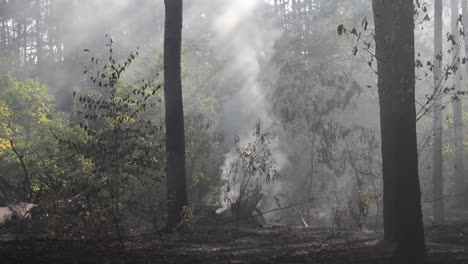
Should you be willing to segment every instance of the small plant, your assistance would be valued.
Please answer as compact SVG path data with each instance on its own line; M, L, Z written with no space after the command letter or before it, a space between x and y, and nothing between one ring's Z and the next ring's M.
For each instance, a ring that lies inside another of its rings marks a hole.
M91 88L83 91L73 92L75 112L75 121L79 137L58 139L81 157L83 161L84 186L90 185L87 189L94 191L82 191L75 200L83 200L83 209L87 212L83 220L91 231L91 235L97 234L90 225L93 224L95 230L104 230L103 226L110 227L104 236L116 237L122 242L122 228L124 224L123 210L134 207L134 202L132 196L129 192L132 186L148 184L148 180L160 181L157 172L162 170L160 159L163 147L159 144L158 136L161 129L160 125L151 120L152 113L160 100L157 93L161 86L152 80L148 81L142 80L140 84L133 85L124 80L123 75L138 57L138 51L132 53L127 57L119 60L113 49L113 40L109 37L107 45L109 53L108 57L103 60L93 55L90 60L91 64L83 72L88 75ZM85 49L84 51L91 54L91 50Z
M357 206L353 206L353 201L351 198L348 202L348 210L354 222L361 232L365 224L371 208L372 199L371 198L372 192L372 188L367 188L369 189L364 188L362 180L358 180L356 186L357 192L355 201Z
M193 211L190 207L186 206L184 206L181 213L180 212L181 218L181 222L177 224L176 228L176 231L183 232L189 232L192 230L192 226L194 221L194 215Z
M263 133L261 129L261 125L258 121L254 127L253 138L251 142L245 145L241 145L239 136L235 138L235 151L232 160L227 163L227 169L225 172L225 177L227 181L224 200L231 208L235 214L236 218L237 228L238 230L241 215L246 216L254 211L261 197L261 189L262 184L259 180L263 179L265 183L269 183L279 177L279 173L271 151L271 145L275 135L272 133Z

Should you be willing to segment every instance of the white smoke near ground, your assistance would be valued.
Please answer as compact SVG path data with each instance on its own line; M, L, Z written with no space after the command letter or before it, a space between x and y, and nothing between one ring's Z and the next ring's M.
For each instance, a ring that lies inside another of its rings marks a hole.
M223 119L221 123L226 145L233 147L225 156L225 161L221 171L225 181L231 165L236 160L237 156L234 145L234 139L237 135L240 140L240 147L254 140L253 132L256 122L261 122L262 132L271 132L272 128L277 121L273 115L271 107L266 99L266 87L262 84L266 82L271 83L275 81L275 69L272 60L275 50L275 44L282 34L282 28L277 24L272 6L263 0L240 0L234 1L224 0L219 2L218 14L213 17L210 25L214 37L210 43L221 56L226 57L226 65L222 72L224 82L219 85L228 91L222 100L223 106ZM281 181L265 184L265 179L258 179L265 197L261 204L262 210L270 210L274 205L272 197L281 191ZM286 156L280 150L278 139L274 138L270 145L272 153L272 160L276 162L276 169L281 170L287 161ZM220 199L224 207L229 206L224 199L225 192ZM229 196L236 198L236 194L232 192ZM210 0L209 5L214 4Z

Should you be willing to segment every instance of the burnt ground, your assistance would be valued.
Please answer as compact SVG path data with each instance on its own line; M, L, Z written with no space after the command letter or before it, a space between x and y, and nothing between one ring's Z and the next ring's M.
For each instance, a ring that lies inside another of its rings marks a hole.
M254 228L243 230L238 232L232 229L210 229L194 231L187 233L165 234L150 234L129 239L121 251L110 243L106 245L76 240L60 241L37 240L7 241L0 242L0 263L134 263L138 264L165 263L279 263L390 263L391 251L381 243L381 235L377 233L311 228L269 227L271 228ZM427 246L428 250L426 263L440 263L446 264L455 263L464 264L468 263L468 236L460 230L443 226L436 229L427 230Z

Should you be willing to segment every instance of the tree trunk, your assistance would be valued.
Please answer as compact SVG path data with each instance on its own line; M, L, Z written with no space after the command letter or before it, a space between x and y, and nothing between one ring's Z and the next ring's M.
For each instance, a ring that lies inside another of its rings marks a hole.
M414 8L412 0L373 0L373 6L375 26L376 54L378 62L378 85L380 108L384 190L384 240L394 243L396 247L396 256L400 259L412 260L412 264L423 259L425 248L421 206L421 197L418 173L418 161L416 127L415 94L414 37Z
M20 23L16 23L15 48L15 61L16 65L15 66L16 73L17 75L20 71L21 67L21 30L22 28Z
M5 13L6 7L6 2L4 1L0 1L0 5L1 29L0 38L1 36L1 38L0 46L5 52L7 48L7 42L6 27L5 25L7 20L6 17L6 11Z
M185 147L184 124L181 73L181 50L182 28L182 16L183 4L182 0L165 0L165 9L166 13L165 22L164 47L164 81L165 103L166 142L167 162L167 215L168 213L167 226L168 230L174 228L181 220L181 213L184 206L187 206L187 191L185 173Z
M28 61L28 38L27 25L25 22L23 25L23 43L22 45L24 57L23 56L24 66L27 67Z
M41 27L42 19L41 2L40 0L36 0L36 15L35 19L36 23L36 63L38 71L38 74L41 78L42 69L41 69L43 62L43 44L42 25Z
M452 57L454 65L457 70L454 74L453 84L457 98L453 103L453 116L454 136L455 156L454 169L457 199L457 205L463 206L463 198L462 194L464 191L464 176L463 153L463 132L462 109L462 99L459 94L461 87L461 74L460 70L459 56L461 45L459 45L460 37L458 26L459 10L459 0L451 0L451 29L453 37L457 43L453 46Z
M443 164L442 155L442 133L443 129L442 118L442 91L443 87L442 68L442 13L443 9L442 0L434 0L434 59L433 63L434 67L433 73L434 79L434 102L433 125L433 200L434 222L437 224L443 224L445 221L443 194L443 173L442 168Z
M464 33L465 53L465 57L467 57L468 51L468 36L466 32L467 32L468 26L468 13L467 0L462 0L462 9L463 23L465 35ZM468 193L465 192L468 190L467 186L466 177L465 175L464 180L465 178L464 185L464 200L463 204L467 204L465 203L468 202ZM466 64L465 63L466 76L468 76L468 65ZM462 150L462 154L464 152L463 148ZM463 176L464 174L464 167L463 169ZM462 106L460 108L463 110ZM462 143L462 147L464 146ZM463 165L463 160L462 163Z

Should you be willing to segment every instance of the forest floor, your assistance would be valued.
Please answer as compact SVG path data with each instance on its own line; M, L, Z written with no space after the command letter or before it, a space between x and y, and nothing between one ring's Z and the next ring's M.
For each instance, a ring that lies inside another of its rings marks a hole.
M113 263L134 263L138 264L163 263L238 263L356 263L390 263L390 252L384 249L381 242L381 234L373 232L362 232L312 228L270 227L246 229L238 232L232 229L218 229L194 231L187 233L145 235L128 240L122 250L109 245L102 247L90 242L74 241L25 240L21 241L0 241L0 263ZM468 264L468 238L459 230L441 227L437 230L429 230L427 240L427 254L426 263L461 264Z

